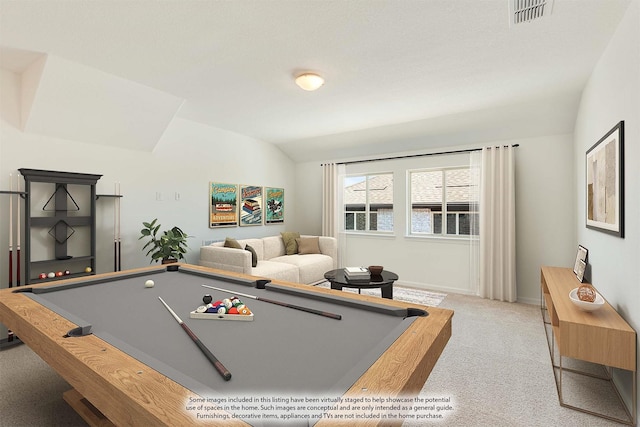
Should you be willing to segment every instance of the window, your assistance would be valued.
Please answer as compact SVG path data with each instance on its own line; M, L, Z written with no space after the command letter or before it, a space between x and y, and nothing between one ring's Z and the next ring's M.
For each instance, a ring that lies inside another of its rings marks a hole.
M419 234L455 236L478 234L478 224L479 218L476 210L478 199L476 188L477 181L469 168L446 169L409 171L410 201L410 234Z
M344 186L344 208L345 230L350 231L380 231L389 232L393 231L393 175L389 173L368 175L350 176L345 179Z

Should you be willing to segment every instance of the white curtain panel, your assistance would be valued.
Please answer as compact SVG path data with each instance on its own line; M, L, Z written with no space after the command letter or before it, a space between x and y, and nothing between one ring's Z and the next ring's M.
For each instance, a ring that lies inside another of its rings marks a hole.
M470 232L469 236L470 242L469 246L470 250L470 262L469 279L470 287L477 295L479 292L480 268L480 221L470 221ZM470 212L481 213L479 199L480 201L480 184L482 156L482 152L479 150L470 152L470 208Z
M344 232L342 209L343 201L343 183L346 168L344 164L327 163L322 165L323 171L322 227L322 235L336 238L338 245L338 268L343 266L343 259L346 248L346 236Z
M484 147L482 152L480 186L480 201L479 296L486 298L512 302L516 301L515 222L515 177L514 148L510 146L503 147Z
M338 178L337 173L337 165L333 163L322 164L323 176L323 187L322 210L322 235L332 237L337 237L338 228L336 222L336 217L335 213L337 201L336 198L336 183Z

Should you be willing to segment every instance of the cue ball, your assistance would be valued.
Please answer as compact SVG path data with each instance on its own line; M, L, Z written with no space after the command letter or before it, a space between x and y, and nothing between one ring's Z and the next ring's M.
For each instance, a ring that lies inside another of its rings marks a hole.
M149 288L153 287L155 283L154 282L153 280L147 280L145 283L145 287Z
M49 278L53 278L55 277L55 273L53 272L49 272L51 273L48 273L47 277Z

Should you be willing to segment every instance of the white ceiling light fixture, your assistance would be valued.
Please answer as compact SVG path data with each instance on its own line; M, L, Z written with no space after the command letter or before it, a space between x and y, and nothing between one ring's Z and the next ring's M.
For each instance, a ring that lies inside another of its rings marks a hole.
M314 91L321 87L324 83L324 79L320 76L314 73L305 73L296 77L295 81L298 86L304 90L309 91Z

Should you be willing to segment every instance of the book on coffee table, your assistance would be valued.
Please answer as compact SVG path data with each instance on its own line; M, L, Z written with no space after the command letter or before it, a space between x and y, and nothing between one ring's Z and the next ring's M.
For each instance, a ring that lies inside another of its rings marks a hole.
M363 279L370 279L370 274L367 268L361 267L345 267L344 269L345 277L348 279L353 279L357 280L358 279L362 280Z

